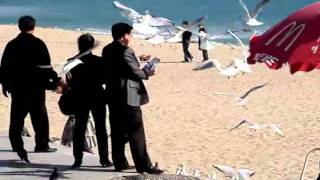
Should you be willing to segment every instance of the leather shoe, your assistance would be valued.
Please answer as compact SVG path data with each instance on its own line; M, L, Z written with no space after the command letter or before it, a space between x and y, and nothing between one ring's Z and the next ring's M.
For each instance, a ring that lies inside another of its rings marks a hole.
M49 148L51 147L44 148L40 148L36 147L34 151L35 152L48 152L46 153L52 152L56 152L57 150L57 148Z
M149 174L154 174L158 175L164 173L164 171L160 169L159 170L158 163L156 162L155 166L154 166L150 168L148 168L143 171L139 171L137 172L143 174L141 173L145 172Z
M115 168L116 173L117 172L121 172L125 170L130 170L135 169L135 166L132 166L128 165L120 168Z
M164 171L158 168L152 167L154 168L147 169L143 171L149 174L154 174L158 175L164 173ZM139 173L141 173L140 171Z
M100 160L100 163L102 167L108 167L113 166L113 163L109 161L110 160L104 161Z
M76 169L76 168L80 168L80 167L82 163L82 161L78 160L76 160L72 166L71 167L71 168Z
M30 162L27 155L27 151L24 149L20 149L22 150L18 150L17 153L20 158L22 161L23 162L30 163Z

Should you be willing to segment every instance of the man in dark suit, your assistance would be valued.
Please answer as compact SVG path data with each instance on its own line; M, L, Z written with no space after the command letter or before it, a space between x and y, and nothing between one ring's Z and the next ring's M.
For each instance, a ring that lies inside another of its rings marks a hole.
M132 37L131 33L132 27L125 23L117 23L112 26L112 32L113 42L104 47L102 54L102 57L105 63L106 73L106 88L108 99L108 104L110 112L111 138L112 146L112 156L116 172L128 169L129 165L125 156L125 148L126 138L128 138L133 159L137 172L141 173L145 172L151 174L160 174L164 172L156 167L153 167L147 151L144 128L140 106L149 102L147 91L142 81L147 79L154 74L154 70L140 69L140 65L138 60L135 55L134 51L129 47L128 47Z
M49 147L49 124L47 111L45 103L45 89L56 89L58 82L57 74L50 65L50 58L48 50L44 42L33 35L33 33L35 26L35 19L30 16L24 16L20 18L18 23L21 33L7 44L3 53L0 70L1 74L2 92L7 97L7 93L11 93L11 111L10 118L9 137L13 150L17 152L20 158L29 163L26 150L24 148L21 134L24 124L24 120L29 112L35 134L35 152L53 152L57 149Z

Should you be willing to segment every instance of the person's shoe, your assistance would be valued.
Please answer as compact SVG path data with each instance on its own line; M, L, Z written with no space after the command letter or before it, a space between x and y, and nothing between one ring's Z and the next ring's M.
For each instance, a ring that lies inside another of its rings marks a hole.
M27 151L24 149L20 150L18 150L17 153L20 158L22 161L23 162L30 163L30 162L27 155Z
M82 161L80 160L76 160L71 167L71 168L75 169L80 168L80 167L82 163Z
M163 173L164 173L164 171L160 169L159 170L158 163L156 163L155 166L144 170L145 171L138 171L138 173L142 174L144 172L149 173L147 174L152 174L159 175Z
M109 161L110 160L104 161L100 160L100 163L102 167L109 167L113 166L113 163Z
M129 165L125 166L121 168L115 168L116 173L117 172L121 172L125 170L130 170L135 169L135 166L132 166Z
M57 148L52 148L48 147L44 148L35 147L34 152L37 152L35 153L40 152L48 152L46 153L52 152L56 152L57 150Z
M143 171L149 174L154 174L158 175L164 173L164 171L158 168L152 167L154 168L147 169Z

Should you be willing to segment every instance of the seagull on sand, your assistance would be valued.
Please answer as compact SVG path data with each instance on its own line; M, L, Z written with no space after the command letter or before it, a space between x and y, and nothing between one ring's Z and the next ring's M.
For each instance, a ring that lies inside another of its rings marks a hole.
M179 163L178 168L176 171L176 175L188 175L187 171L186 173L186 169L184 165L185 164L180 164Z
M240 169L237 171L231 167L223 165L213 165L214 168L225 174L226 177L230 177L233 180L250 180L251 176L252 176L256 173L255 172L247 169Z
M191 170L193 171L192 175L194 177L201 177L201 173L200 175L199 169L195 169L197 168Z
M258 26L264 24L256 19L257 17L261 11L264 5L266 4L271 0L261 0L256 6L254 10L255 11L250 12L247 7L242 0L239 0L239 2L243 8L245 12L246 16L246 23L247 25L252 27L254 26Z

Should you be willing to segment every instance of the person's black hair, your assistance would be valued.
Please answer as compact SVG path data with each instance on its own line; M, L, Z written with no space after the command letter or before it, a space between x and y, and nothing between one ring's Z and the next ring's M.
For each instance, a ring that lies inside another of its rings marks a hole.
M207 32L204 26L203 25L199 25L199 32L202 31L206 33L207 33Z
M113 25L111 29L112 33L113 40L118 40L126 34L130 34L132 29L134 29L129 24L120 22L121 23L117 23Z
M182 20L182 25L188 25L188 21L184 20L183 22Z
M27 15L20 17L18 21L18 26L21 32L27 32L34 29L35 27L35 23L36 23L35 19L31 16Z
M80 36L79 35L78 42L78 48L80 52L83 52L93 47L95 40L93 36L89 34L84 34Z

